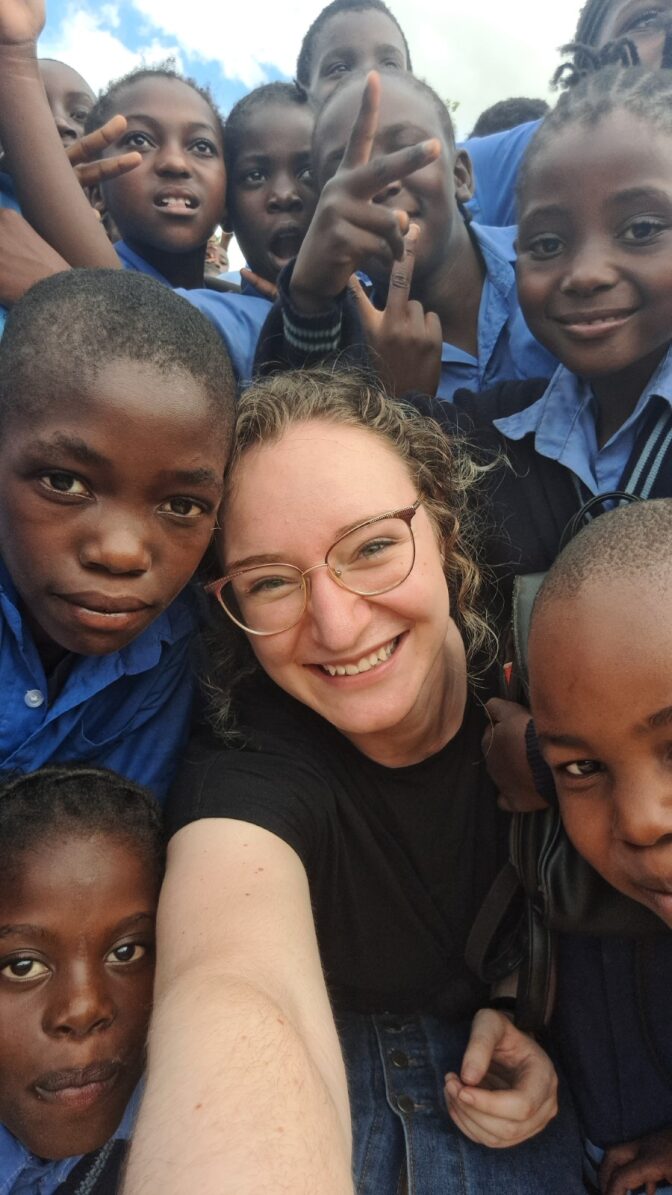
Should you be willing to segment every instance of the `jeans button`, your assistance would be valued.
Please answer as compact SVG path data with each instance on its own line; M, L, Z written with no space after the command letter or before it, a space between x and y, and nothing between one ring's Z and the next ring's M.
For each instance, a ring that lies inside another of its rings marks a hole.
M399 1050L391 1051L390 1060L393 1066L398 1069L406 1069L409 1065L409 1059L407 1054Z
M397 1098L396 1103L399 1111L405 1114L411 1114L415 1109L415 1104L413 1098L407 1095L402 1095Z

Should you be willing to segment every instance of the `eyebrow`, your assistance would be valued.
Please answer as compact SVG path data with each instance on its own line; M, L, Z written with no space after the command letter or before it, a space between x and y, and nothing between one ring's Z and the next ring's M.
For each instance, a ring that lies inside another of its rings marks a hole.
M57 433L49 439L38 439L31 442L29 446L29 451L38 452L48 454L55 452L62 452L75 458L82 464L91 465L110 465L110 460L95 450L83 440L78 437L62 433Z
M135 121L145 123L155 130L161 130L164 126L161 120L144 113L134 113L130 114L124 114L127 121ZM186 132L193 133L204 130L216 134L217 131L214 125L206 121L196 121L184 126Z
M537 736L540 744L545 744L557 746L563 746L580 750L590 750L584 740L577 736L566 734L543 733L539 732Z
M538 737L540 744L546 744L556 746L562 746L574 749L590 751L589 745L580 737L569 734L556 734L539 732ZM638 724L637 730L643 734L672 724L672 706L668 706L650 715L642 722Z
M668 706L649 716L644 724L644 728L654 730L668 725L672 723L672 706Z
M158 475L159 479L162 483L177 483L188 486L213 486L221 489L223 485L223 475L207 467L198 467L193 469L173 470L163 472Z
M224 576L243 568L264 564L283 563L291 564L285 557L278 554L257 554L239 560L226 565ZM338 528L331 543L330 547L343 536L367 523L393 516L396 511L408 509L403 506L395 508L395 511L384 511L373 515L365 516ZM408 507L414 504L409 502Z
M148 921L153 924L156 916L155 911L142 911L131 915L118 923L114 926L112 932L115 933L124 932L133 928L138 925Z
M642 186L630 188L612 194L609 199L609 203L612 207L623 203L652 200L666 204L668 207L672 202L672 198L668 192L657 187L653 186L648 187Z
M50 935L44 927L31 924L10 924L0 926L0 940L10 936L25 936L38 937L44 939L48 938Z

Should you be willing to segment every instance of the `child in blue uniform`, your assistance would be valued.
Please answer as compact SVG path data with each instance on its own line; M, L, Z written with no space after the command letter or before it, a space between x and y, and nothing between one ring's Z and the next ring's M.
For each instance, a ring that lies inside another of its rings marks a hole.
M530 670L532 709L539 742L552 773L564 824L577 849L604 878L631 898L640 901L672 927L672 783L670 768L670 723L672 719L672 635L669 619L660 615L672 606L672 503L669 499L631 505L608 513L592 522L563 552L550 570L535 605L530 633ZM669 1073L669 972L660 968L650 945L638 964L639 987L634 1018L629 1000L618 1044L620 1083L626 1083L637 1100L638 1061L630 1041L640 1045L645 1059L651 1046L657 1050L657 1084ZM661 1092L660 1109L648 1125L656 1131L609 1149L601 1165L600 1187L610 1195L620 1195L627 1190L672 1190L672 1136L668 1099ZM592 985L583 1002L574 999L574 1016L583 1026L584 1042L603 1006ZM607 1002L610 1024L618 1023L619 976L608 970L603 1001ZM583 1066L588 1071L594 1065L593 1046L586 1045ZM648 1023L648 1041L641 1041L641 1022ZM599 1163L602 1153L592 1149L593 1162ZM621 1115L628 1116L626 1098Z
M0 725L0 770L30 771L52 761L84 759L108 766L164 796L188 729L192 693L191 644L197 624L195 597L186 587L208 545L216 519L233 420L235 387L228 359L218 336L200 314L167 288L135 273L91 270L65 272L35 285L11 312L0 348L0 663L4 710Z
M152 997L156 905L164 867L164 831L158 806L144 789L101 769L52 767L7 782L0 789L0 1185L1 1195L115 1194L137 1108Z

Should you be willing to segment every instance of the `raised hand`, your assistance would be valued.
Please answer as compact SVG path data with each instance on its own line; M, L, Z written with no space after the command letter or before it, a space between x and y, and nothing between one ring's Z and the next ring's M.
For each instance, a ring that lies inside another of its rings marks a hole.
M506 1148L520 1143L542 1131L557 1112L557 1078L552 1062L539 1045L515 1027L503 1013L487 1009L478 1012L473 1020L471 1035L463 1060L460 1074L447 1074L445 1082L445 1094L448 1112L455 1123L468 1138L491 1148Z
M44 0L0 0L0 45L18 46L36 42L40 35L44 26L46 14Z
M371 154L377 130L380 101L380 77L372 71L367 78L359 111L338 170L323 188L316 210L297 257L290 288L292 299L298 309L307 313L318 311L345 289L351 276L372 256L387 262L400 261L404 255L404 238L409 226L407 214L373 201L389 184L416 172L435 160L440 152L440 141L433 139L372 159Z
M142 157L138 151L131 151L109 158L99 158L105 149L119 139L127 127L126 118L121 115L116 115L98 129L85 135L66 150L70 163L74 167L81 187L92 187L103 181L118 177L131 171L140 164Z
M672 1181L672 1130L662 1130L641 1139L620 1145L607 1151L599 1172L600 1189L604 1195L626 1195L629 1191L643 1189L647 1195L655 1195L658 1183Z
M350 290L357 304L367 343L371 349L374 364L388 393L394 396L400 396L411 391L418 391L432 396L436 395L441 375L442 330L439 318L434 312L426 313L420 302L410 299L410 293L419 228L412 223L404 239L404 251L401 260L393 265L385 308L381 311L374 306L356 277L350 280Z

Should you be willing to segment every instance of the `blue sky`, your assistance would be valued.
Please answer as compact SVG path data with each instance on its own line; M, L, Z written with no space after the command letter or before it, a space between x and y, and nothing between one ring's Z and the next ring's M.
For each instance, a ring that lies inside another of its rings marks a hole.
M225 113L250 88L268 80L291 77L303 33L322 7L323 0L102 0L47 0L48 21L40 46L40 54L64 59L83 74L96 90L141 62L154 62L172 54L179 68L210 86ZM460 131L465 135L482 109L507 95L547 95L547 82L558 61L557 47L572 37L580 0L506 0L483 0L475 7L449 0L390 0L390 5L407 33L417 73L428 80L444 97L460 101L457 118Z

